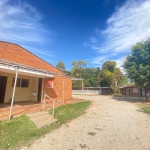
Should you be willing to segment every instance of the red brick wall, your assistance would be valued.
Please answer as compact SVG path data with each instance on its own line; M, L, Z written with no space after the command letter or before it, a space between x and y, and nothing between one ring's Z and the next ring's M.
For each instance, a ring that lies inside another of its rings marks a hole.
M62 100L63 98L63 78L65 77L55 76L54 80L53 81L53 88L47 88L46 85L47 79L44 80L44 90L43 90L45 94L46 94L52 98L52 99L57 100ZM71 99L72 91L72 80L69 78L65 78L64 81L64 98L65 100L70 99Z
M18 45L10 43L0 41L0 59L8 60L9 61L18 63L37 68L61 74L65 74L64 73L54 67L43 60L39 58L35 55L26 50ZM54 81L54 83L53 88L46 89L46 93L51 97L56 100L62 100L62 89L63 77L57 76L55 76ZM66 78L65 81L65 85L64 89L65 93L65 97L64 95L65 100L67 99L71 99L72 93L72 83L71 78ZM44 90L45 92L45 89Z

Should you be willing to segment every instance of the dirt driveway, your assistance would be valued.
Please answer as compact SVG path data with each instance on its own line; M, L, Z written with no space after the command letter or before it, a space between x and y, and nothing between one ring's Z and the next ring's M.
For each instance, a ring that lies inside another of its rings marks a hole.
M21 150L82 150L140 150L150 150L150 116L144 113L140 112L135 102L131 102L132 100L128 98L113 98L109 96L84 96L84 98L92 101L92 105L90 107L84 115L74 120L69 123L64 125L60 128L46 135L38 140L32 145L29 147L25 147ZM81 96L76 96L76 98L81 98Z

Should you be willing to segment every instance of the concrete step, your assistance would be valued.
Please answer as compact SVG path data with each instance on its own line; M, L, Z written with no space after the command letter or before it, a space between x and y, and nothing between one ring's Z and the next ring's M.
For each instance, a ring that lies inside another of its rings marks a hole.
M37 112L28 114L25 116L28 116L30 118L34 118L42 116L49 114L47 111L40 111L42 112Z
M41 117L42 116L30 119L35 123L42 122L43 122L47 120L53 119L53 117L48 114L46 115L45 115Z
M57 121L57 119L53 118L53 119L42 122L37 124L37 127L40 128L47 126Z
M25 115L28 116L33 123L39 128L41 128L49 125L57 121L57 119L53 118L54 117L50 115L49 112L45 111L44 113L43 111L41 112L34 113Z

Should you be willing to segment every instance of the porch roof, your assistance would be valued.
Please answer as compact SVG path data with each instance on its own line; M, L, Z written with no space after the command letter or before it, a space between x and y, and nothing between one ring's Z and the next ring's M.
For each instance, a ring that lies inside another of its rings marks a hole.
M0 60L0 67L1 71L11 73L15 73L18 67L18 71L21 73L19 74L33 76L41 77L45 76L46 77L53 77L55 75L59 75L56 73L52 72L36 68L28 66L13 62L1 59Z

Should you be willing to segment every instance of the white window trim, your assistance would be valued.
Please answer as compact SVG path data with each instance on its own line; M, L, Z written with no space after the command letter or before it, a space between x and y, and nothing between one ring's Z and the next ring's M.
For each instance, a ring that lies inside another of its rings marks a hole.
M20 83L19 84L21 85L15 87L18 88L29 88L30 80L29 79L21 78L17 78L17 80L20 79ZM28 86L26 87L22 87L22 80L28 80ZM12 83L11 87L14 87L13 83L14 85L13 81L16 79L14 78L12 78Z

